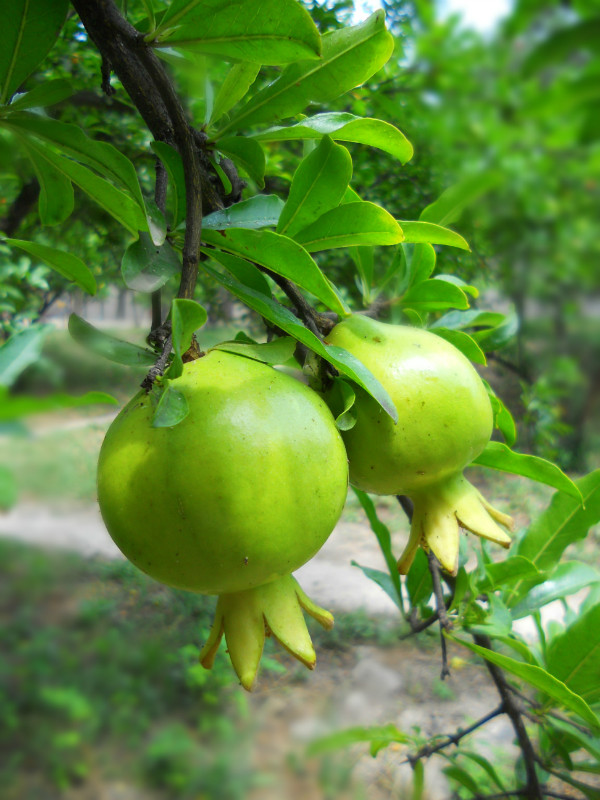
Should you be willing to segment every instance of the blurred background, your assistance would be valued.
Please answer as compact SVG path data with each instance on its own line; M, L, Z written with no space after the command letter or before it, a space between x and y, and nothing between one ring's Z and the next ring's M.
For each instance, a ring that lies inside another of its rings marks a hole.
M307 745L315 736L353 724L390 722L430 734L459 726L483 711L489 690L484 672L453 653L453 678L440 682L436 637L405 641L391 602L349 562L381 568L378 546L356 501L349 500L342 522L318 558L300 572L304 588L336 613L336 629L327 635L311 627L320 663L312 676L269 643L257 691L249 697L239 688L223 651L209 673L196 660L211 622L214 600L165 589L123 562L105 533L96 508L95 465L102 438L117 410L102 404L39 414L1 426L0 467L9 478L2 482L0 535L0 794L8 800L132 800L174 798L401 798L411 770L392 747L374 761L362 750L307 755ZM415 147L415 157L404 167L378 151L351 144L355 189L400 219L414 219L448 187L468 185L470 201L451 225L470 242L471 252L440 248L438 266L480 288L474 306L508 314L506 344L494 353L484 374L518 421L517 449L552 459L574 476L600 466L600 27L596 0L566 2L446 0L438 2L305 1L321 31L360 21L382 5L397 43L394 55L381 73L331 106L362 116L378 117L398 125ZM65 330L71 311L124 339L142 344L149 328L150 305L123 285L119 265L128 237L81 193L67 224L35 233L52 246L70 241L95 273L101 291L93 301L66 287L57 274L0 244L0 334L4 339L35 321L49 324L40 355L19 377L14 392L39 398L53 392L108 391L122 403L136 391L145 369L125 368L84 352ZM107 137L133 159L149 194L155 168L146 133L122 91L109 101L99 94L99 59L72 20L31 84L49 74L71 78L79 93L53 111L62 121L73 119L97 138ZM38 225L36 185L4 135L0 133L0 229L8 236L31 238ZM545 505L552 491L516 477L473 471L489 499L524 525ZM209 325L200 342L205 348L240 331L258 334L260 321L216 288L199 287L199 297L209 311ZM267 191L286 195L295 162L292 148L268 144ZM321 265L357 304L360 293L344 250L320 257ZM511 734L501 722L486 729L483 742L499 770L510 753ZM394 504L382 498L378 508L400 550L407 524ZM431 798L455 797L438 768L429 767L428 791ZM197 120L204 102L186 73L177 77ZM377 268L383 277L392 255L382 248Z

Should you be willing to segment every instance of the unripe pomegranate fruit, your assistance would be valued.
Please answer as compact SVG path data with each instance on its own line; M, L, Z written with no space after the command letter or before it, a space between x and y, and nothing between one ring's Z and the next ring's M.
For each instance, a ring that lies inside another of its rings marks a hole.
M345 503L348 479L345 449L330 412L320 397L306 386L260 362L216 350L185 366L183 374L170 384L186 398L190 414L172 428L156 428L151 425L154 410L151 395L140 393L122 410L109 429L101 449L98 471L98 497L105 526L120 549L136 566L164 584L196 592L219 595L214 625L200 661L210 668L224 632L234 669L246 689L253 685L267 630L308 667L314 667L315 655L302 614L302 608L330 628L332 616L311 603L290 574L315 555L333 530Z
M327 337L327 344L343 347L364 363L388 392L398 412L399 418L397 425L363 389L356 387L356 425L342 434L348 452L351 482L360 489L377 494L398 494L410 496L415 506L409 541L398 563L399 571L404 574L409 570L419 545L432 550L446 571L455 574L458 566L459 526L508 548L510 539L497 523L510 527L513 520L492 507L463 476L463 469L483 451L492 433L493 415L488 395L476 371L467 358L450 343L425 330L379 322L361 315L354 315L340 322Z

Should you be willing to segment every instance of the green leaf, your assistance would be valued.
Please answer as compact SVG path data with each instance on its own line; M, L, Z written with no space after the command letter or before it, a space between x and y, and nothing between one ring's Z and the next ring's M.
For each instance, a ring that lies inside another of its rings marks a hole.
M190 347L194 333L207 322L207 312L200 304L191 299L175 298L172 302L171 316L172 330L172 341L174 356L168 374L170 379L178 377L183 373L183 364L182 357ZM154 427L161 427L156 425L153 420ZM175 399L171 403L175 404Z
M220 88L215 99L213 108L208 125L212 125L217 121L243 98L257 77L261 65L253 62L242 62L233 65Z
M398 418L398 413L387 392L364 365L359 360L343 349L325 344L299 322L291 311L262 294L242 284L230 277L214 270L204 262L200 265L206 272L248 306L332 364L342 373L353 380L372 396L390 416L396 422Z
M70 314L68 328L73 339L92 352L114 362L130 366L152 366L156 360L155 354L151 351L113 337L95 328L76 314Z
M257 292L264 294L270 298L272 294L270 286L265 276L255 265L248 261L232 254L217 250L201 248L201 252L223 266L235 278L243 284Z
M388 595L395 605L399 607L399 601L395 586L389 573L376 569L364 566L352 559L351 565L360 569L367 578L375 583Z
M534 563L539 570L546 571L553 569L568 545L585 537L590 527L600 521L600 469L575 482L583 496L583 506L580 499L576 499L562 492L556 492L549 507L536 518L518 544L516 554L524 556ZM524 592L531 588L519 582L507 600L509 607L520 600Z
M303 247L289 238L267 230L250 230L238 228L233 228L225 232L203 231L203 240L219 249L235 254L259 264L289 279L316 297L330 309L345 316L348 312L332 286L308 253Z
M402 242L398 255L403 256L406 266L406 270L402 284L402 292L412 286L425 282L434 271L436 264L436 253L432 245L428 243L419 243L415 244Z
M234 227L238 228L257 229L276 226L284 205L283 201L275 195L263 195L259 194L221 210L216 211L203 218L202 224L203 230L222 230Z
M386 30L384 12L379 10L360 25L327 33L322 38L322 55L319 61L301 61L287 66L279 78L259 92L241 108L219 132L219 136L230 130L241 130L257 124L291 117L302 111L309 103L326 103L365 82L385 64L393 51L393 39Z
M148 234L142 232L138 240L129 245L122 258L121 269L124 282L129 288L142 292L152 292L160 288L174 275L181 271L181 266L178 255L168 242L160 246L156 246Z
M475 340L463 331L439 327L431 328L431 332L439 336L449 342L473 362L485 365L487 364L485 355Z
M351 256L357 268L361 282L361 292L364 305L369 306L371 299L371 288L373 283L374 267L374 251L373 247L364 246L350 249Z
M506 788L495 769L494 768L487 758L478 753L465 750L461 748L459 755L472 761L480 766L488 775L503 793Z
M555 488L581 501L582 495L577 485L554 464L544 459L530 455L516 453L503 443L490 441L484 450L472 463L476 465L483 466L523 476Z
M438 327L457 329L473 327L496 327L506 321L505 315L501 313L475 309L464 311L451 311L441 317L430 326L431 329Z
M422 603L428 601L433 592L433 583L427 557L423 550L419 548L407 575L405 581L411 604L411 606L417 606Z
M38 155L36 151L29 146L25 137L20 137L20 143L31 162L40 186L39 205L39 213L42 224L50 226L62 223L71 215L74 207L74 194L71 181L43 158Z
M276 232L292 236L317 219L325 212L339 205L348 186L352 173L352 162L347 149L334 143L329 137L323 137L318 146L301 161L294 175L287 200L281 214Z
M535 586L512 608L511 613L514 620L530 615L551 602L572 595L593 584L600 584L600 571L593 566L576 561L566 561L558 564L550 575L546 574L544 582Z
M458 220L464 209L500 183L502 179L501 172L489 171L467 177L445 190L436 201L425 208L420 215L420 221L435 223L439 225L447 225Z
M507 445L510 447L515 443L517 436L516 426L512 415L503 402L495 393L492 388L486 381L482 379L487 391L491 403L494 416L494 427L498 429L503 435Z
M14 474L6 467L0 464L0 510L7 510L14 506L17 500L17 483Z
M505 346L513 339L519 328L519 321L517 315L512 313L500 324L494 327L476 331L472 333L473 337L486 352L497 350Z
M467 641L445 632L446 637L478 654L485 659L514 675L545 694L577 715L586 722L596 728L600 727L600 721L583 698L578 695L562 682L540 667L518 661L509 657Z
M174 427L189 415L189 408L186 397L180 392L172 387L170 381L166 381L166 386L161 393L152 419L151 426L155 428L168 427Z
M219 56L226 59L258 62L269 65L278 65L308 58L318 58L320 54L320 34L306 9L295 0L262 0L258 11L254 0L175 0L168 8L157 29L151 36L157 46L176 47Z
M440 225L429 222L419 221L399 221L405 236L406 243L427 243L452 246L470 251L469 245L465 239L457 233Z
M475 797L477 797L479 790L479 786L472 776L465 770L455 764L450 765L442 770L447 777L463 786Z
M255 141L246 137L238 136L228 137L219 140L217 145L219 152L232 159L238 167L242 168L247 174L257 185L260 189L264 188L265 160L264 152L261 146Z
M54 79L56 80L45 81L26 93L16 95L7 110L11 112L19 110L23 110L31 108L38 108L51 106L68 98L74 93L71 84L66 79Z
M253 134L253 138L259 141L275 141L313 139L328 136L337 141L344 141L363 144L375 147L392 155L402 163L409 161L413 154L413 147L401 131L389 123L378 119L362 118L346 112L327 112L307 118L294 125L283 127L275 127Z
M486 578L479 582L479 587L482 592L490 589L494 590L500 587L513 584L522 579L541 579L543 575L532 562L521 556L511 556L502 561L489 563L485 565Z
M407 743L411 739L391 724L383 726L373 726L369 727L359 726L336 732L313 741L308 748L308 755L315 755L335 749L343 748L361 742L373 742L391 744L396 742Z
M396 559L393 554L391 544L391 538L389 530L378 518L375 506L369 495L362 491L352 486L354 493L358 499L368 519L370 526L376 537L387 566L389 572L389 576L395 592L395 597L394 601L401 609L403 606L402 593L400 577L398 571Z
M353 408L356 398L356 394L351 384L339 377L333 379L331 388L327 392L325 398L328 405L335 419L336 427L342 431L351 429L356 424L356 416Z
M332 248L368 245L392 245L401 242L403 238L402 229L389 213L376 204L361 201L341 205L326 212L314 222L295 234L294 238L310 252L314 252Z
M400 306L409 308L419 311L432 311L441 310L451 307L465 309L469 307L468 298L461 288L448 282L429 279L410 287L401 298Z
M213 349L222 350L269 364L274 365L280 365L285 364L293 357L296 346L296 340L291 337L281 337L266 343L251 343L236 341L223 342L217 345Z
M0 346L0 386L8 387L12 385L18 376L31 364L38 360L41 355L43 340L51 329L52 325L32 325L27 328L14 334Z
M152 141L151 144L152 149L159 158L167 171L171 193L173 208L173 217L172 228L176 228L185 218L186 212L186 200L185 177L182 159L179 153L168 144L158 141Z
M147 229L145 206L141 208L128 194L114 187L112 183L98 176L88 168L69 158L65 158L47 147L29 138L28 145L60 172L83 190L99 205L133 234L137 235L138 231Z
M2 47L0 47L0 104L4 104L45 57L53 45L61 30L66 16L68 5L68 0L27 0L11 0L2 6Z
M3 242L23 250L35 258L43 261L48 266L92 295L96 294L96 282L93 275L81 259L68 252L56 249L43 244L8 238Z
M600 701L599 665L600 661L600 605L596 605L574 621L563 634L553 637L547 651L547 668L551 673L584 699L589 704L594 705Z
M63 408L79 407L97 404L105 404L118 405L119 401L110 395L100 391L92 391L78 397L62 393L57 393L44 397L33 397L18 395L13 397L8 395L0 400L0 421L14 420L29 415L48 412Z
M11 115L9 120L2 121L14 129L47 142L58 148L63 155L67 155L92 168L102 175L108 178L127 191L145 216L145 207L136 171L131 161L112 144L91 139L77 125L60 122L51 118L26 112ZM146 229L144 224L140 229Z

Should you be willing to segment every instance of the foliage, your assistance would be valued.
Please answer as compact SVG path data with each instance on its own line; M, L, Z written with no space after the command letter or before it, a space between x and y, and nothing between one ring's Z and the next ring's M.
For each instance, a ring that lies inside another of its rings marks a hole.
M55 3L49 16L39 15L39 4L17 0L5 16L0 72L0 169L7 178L0 261L3 343L0 349L0 414L6 419L55 407L112 401L95 393L77 398L58 392L40 400L11 390L39 359L46 328L39 318L62 292L103 292L111 284L127 285L153 304L153 326L146 347L123 341L73 315L69 327L76 341L120 364L149 367L144 386L161 396L161 411L172 423L177 414L169 384L200 351L194 333L203 323L218 291L225 290L264 323L269 341L283 337L269 361L290 364L290 338L296 359L317 391L335 387L339 428L351 427L356 385L370 394L393 419L397 412L386 390L358 359L326 342L334 321L361 307L376 315L430 329L479 364L507 364L524 381L525 431L542 455L557 457L566 428L556 406L560 397L572 418L588 407L597 376L573 355L580 348L593 355L588 329L574 330L580 296L594 287L588 265L598 258L598 239L591 216L598 180L597 53L589 41L598 24L594 3L578 2L568 16L560 4L522 3L492 43L462 32L454 18L440 23L425 2L401 12L397 2L386 2L392 32L408 49L393 56L394 40L381 9L359 24L347 24L348 3L311 5L312 16L295 0L237 3L202 0L139 0L122 11L108 1L100 14L92 0ZM598 772L598 694L594 656L598 646L599 572L583 560L563 559L568 546L583 539L600 517L600 476L597 471L573 483L554 464L513 451L518 429L506 405L489 386L498 439L477 464L523 475L558 489L546 511L515 538L506 560L496 562L484 543L473 562L464 541L457 578L441 575L436 561L419 552L406 578L398 577L388 533L367 494L359 496L387 561L388 572L361 568L390 595L413 633L440 621L444 672L446 635L484 659L502 702L471 729L502 713L511 719L521 751L514 782L507 788L488 759L463 747L464 732L428 741L390 726L341 732L321 745L328 747L369 741L373 755L391 743L403 745L414 769L414 797L423 794L422 760L439 753L448 759L447 776L469 796L481 796L476 776L484 772L492 792L516 791L541 799L554 775L590 798L598 791L572 773ZM127 698L105 712L82 689L70 664L57 664L68 680L53 684L37 674L36 640L23 644L17 615L10 639L40 708L65 720L66 732L50 742L31 725L38 752L61 785L85 776L78 731L86 726L142 733ZM198 741L177 725L157 731L144 757L144 773L170 791L204 791L193 766ZM222 688L220 670L209 677L177 650L168 667L179 675L168 693L147 699L159 712L202 684L203 703ZM552 307L551 324L562 340L561 349L543 347L545 333L531 299ZM7 674L2 710L11 731L24 712ZM491 309L476 283L489 290L493 275L517 311ZM565 603L565 623L543 626L541 611L557 598ZM126 634L109 608L110 626L91 642L101 648ZM241 335L232 346L250 358L266 358L262 343ZM539 639L532 643L516 633L512 623L526 615L535 622ZM15 498L10 469L0 471L0 497L6 506ZM538 30L538 47L513 47L529 28ZM566 600L584 588L589 592L575 615ZM185 608L177 641L186 636L185 621L198 610ZM547 366L561 364L561 380L549 377ZM166 319L161 313L161 295L171 301ZM100 74L104 96L92 89ZM461 743L451 756L444 748Z

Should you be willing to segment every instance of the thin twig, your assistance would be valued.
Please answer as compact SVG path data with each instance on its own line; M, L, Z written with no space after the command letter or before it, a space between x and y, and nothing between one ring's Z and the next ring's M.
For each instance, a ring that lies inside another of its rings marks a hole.
M310 305L306 299L293 282L265 267L256 265L259 269L273 279L291 301L295 308L299 317L304 323L307 328L321 340L335 325L337 322L326 315L320 314Z
M432 755L439 752L447 747L451 745L457 745L465 737L498 716L505 713L504 703L499 706L475 722L465 729L460 728L453 734L446 734L445 740L435 745L424 745L417 753L407 756L406 760L400 763L409 763L413 765L420 759L428 758Z
M452 624L448 618L447 614L447 610L443 594L440 576L439 564L433 552L429 550L428 555L428 564L432 579L433 585L433 589L438 617L440 624L440 637L442 657L441 681L450 675L447 656L447 644L443 631L452 629Z
M161 353L155 364L151 367L140 386L148 392L152 389L154 383L159 376L163 375L166 368L168 359L172 348L172 339L171 335L168 335L164 342L163 348Z
M524 791L525 796L530 800L542 800L543 796L542 790L535 767L536 755L525 726L520 709L502 670L490 661L485 660L485 665L493 680L504 704L505 710L511 721L521 749L523 756L527 778L527 784ZM477 645L489 650L493 650L490 638L482 634L474 634L473 639Z

